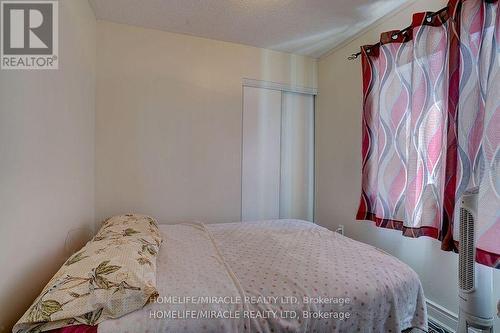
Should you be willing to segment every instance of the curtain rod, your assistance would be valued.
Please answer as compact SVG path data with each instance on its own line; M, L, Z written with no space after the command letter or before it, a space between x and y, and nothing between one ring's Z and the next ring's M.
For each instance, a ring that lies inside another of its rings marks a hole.
M448 6L447 6L443 8L426 16L426 18L431 18L435 16L440 14L445 11L448 10ZM411 25L407 27L394 33L392 36L393 37L401 33L405 33L410 30L412 27ZM362 52L358 52L350 55L347 59L350 60L354 60L358 58L361 53ZM377 43L368 48L367 47L367 52L373 48L382 45L382 43L381 42L377 42Z

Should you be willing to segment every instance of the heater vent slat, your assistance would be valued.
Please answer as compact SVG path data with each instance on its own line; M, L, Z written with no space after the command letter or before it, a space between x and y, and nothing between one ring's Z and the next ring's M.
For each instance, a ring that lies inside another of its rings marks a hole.
M470 291L474 289L474 260L475 262L474 253L474 219L472 214L466 208L460 207L460 240L459 249L460 253L459 262L459 288L465 291Z

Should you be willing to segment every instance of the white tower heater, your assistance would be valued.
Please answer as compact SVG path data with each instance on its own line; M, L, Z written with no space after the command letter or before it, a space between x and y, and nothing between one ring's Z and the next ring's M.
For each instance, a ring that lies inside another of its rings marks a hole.
M493 291L492 280L492 273L491 268L475 263L477 237L476 230L476 226L478 198L478 187L466 191L462 196L460 209L459 246L459 274L458 278L459 286L459 314L458 333L467 333L469 327L478 329L489 332L493 332L493 321L492 296Z

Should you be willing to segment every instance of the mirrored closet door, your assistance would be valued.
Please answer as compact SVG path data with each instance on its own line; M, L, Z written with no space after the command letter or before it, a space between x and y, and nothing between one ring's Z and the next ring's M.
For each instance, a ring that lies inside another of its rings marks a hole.
M314 95L266 88L245 86L243 90L242 151L242 220L246 221L268 219L293 218L313 221L314 197Z

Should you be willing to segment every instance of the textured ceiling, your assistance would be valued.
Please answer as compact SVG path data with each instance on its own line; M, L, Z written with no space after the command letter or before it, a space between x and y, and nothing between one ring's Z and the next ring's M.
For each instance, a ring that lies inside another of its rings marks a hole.
M98 19L202 37L311 56L317 58L356 34L377 20L405 4L415 0L89 0Z

